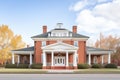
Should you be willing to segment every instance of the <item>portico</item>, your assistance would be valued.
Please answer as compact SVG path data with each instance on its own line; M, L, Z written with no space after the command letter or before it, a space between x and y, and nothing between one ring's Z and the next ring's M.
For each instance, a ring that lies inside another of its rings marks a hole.
M42 55L43 61L43 68L45 68L46 70L47 66L50 66L51 70L52 69L59 67L65 67L67 69L71 68L69 67L77 68L77 50L78 48L74 46L60 42L53 44L43 47L42 46L43 52L43 57ZM50 57L49 55L50 59L51 60L46 60L49 59L48 56L49 53Z

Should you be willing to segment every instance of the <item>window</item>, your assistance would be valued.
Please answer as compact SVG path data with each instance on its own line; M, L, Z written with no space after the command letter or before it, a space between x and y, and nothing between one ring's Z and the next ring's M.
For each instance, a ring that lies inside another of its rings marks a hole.
M65 36L68 34L64 33L64 37Z
M78 46L78 41L74 41L74 46Z
M53 33L53 36L55 36L55 33Z
M42 41L42 46L46 46L46 41Z
M94 56L94 63L98 63L97 58L97 56Z

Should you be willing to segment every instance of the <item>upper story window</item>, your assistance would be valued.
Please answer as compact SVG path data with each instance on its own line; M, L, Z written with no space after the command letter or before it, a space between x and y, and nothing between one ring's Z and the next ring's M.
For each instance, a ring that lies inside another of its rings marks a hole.
M46 41L42 41L42 46L46 46Z
M78 46L78 41L74 41L74 46Z
M55 33L53 33L53 36L55 36Z

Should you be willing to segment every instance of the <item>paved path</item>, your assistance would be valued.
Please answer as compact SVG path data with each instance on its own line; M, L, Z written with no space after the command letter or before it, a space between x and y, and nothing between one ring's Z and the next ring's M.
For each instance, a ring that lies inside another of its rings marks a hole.
M0 80L120 80L120 74L0 74Z

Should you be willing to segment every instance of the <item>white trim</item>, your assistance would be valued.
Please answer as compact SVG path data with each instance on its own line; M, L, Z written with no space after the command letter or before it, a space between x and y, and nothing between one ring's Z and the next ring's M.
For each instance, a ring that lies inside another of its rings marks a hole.
M109 53L108 56L108 63L111 63L111 53Z
M60 36L56 37L51 37L53 36L46 38L31 38L35 41L39 41L50 40L71 40L69 39L73 40L86 41L89 39L87 38L79 38L67 37L67 36L64 38L58 37Z
M53 62L54 58L54 52L52 50L51 57L51 66L54 66L54 60Z
M78 48L78 47L68 44L62 42L59 42L45 46L41 47L41 49L46 50L50 50L48 49L52 50L51 49L50 47L59 46L60 45L70 47L70 51L72 49L73 50L77 50ZM53 48L53 50L54 50L54 49ZM68 50L69 50L69 49L68 48Z
M34 54L34 51L10 51L13 52L15 54L31 54L29 53Z
M32 63L32 53L30 53L30 66Z
M46 66L46 54L43 50L43 66Z
M77 66L77 51L75 51L73 57L74 61L73 59L73 66Z
M88 57L88 64L91 65L91 54L89 54Z
M12 64L15 64L14 57L14 53L12 53Z
M56 50L43 50L46 52L53 52L51 51L56 52L67 52L65 51L71 52L75 52L77 50L60 50L62 51Z
M114 51L87 51L87 54L105 54L112 53Z
M66 66L67 68L69 63L68 56L68 51L66 51Z

